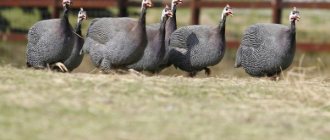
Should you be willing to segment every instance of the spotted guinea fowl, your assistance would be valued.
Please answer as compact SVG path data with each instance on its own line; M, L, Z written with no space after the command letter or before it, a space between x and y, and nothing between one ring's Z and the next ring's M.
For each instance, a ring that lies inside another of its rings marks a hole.
M177 29L170 37L170 49L169 60L175 67L180 69L189 73L189 76L193 77L200 71L205 70L207 75L210 75L210 70L207 66L212 66L218 64L224 56L225 50L225 29L226 19L228 15L232 15L231 7L228 4L224 9L222 13L220 24L216 27L212 27L201 25L188 26Z
M256 24L248 27L243 36L242 41L239 48L237 52L236 59L235 68L242 67L248 74L255 77L270 76L268 77L277 76L283 70L284 70L290 66L293 60L295 52L296 40L296 21L299 21L300 18L299 13L295 7L291 12L289 18L292 25L288 26L277 24Z
M166 6L162 12L162 14L159 28L156 31L156 28L147 28L147 32L148 42L147 46L145 49L143 57L137 62L133 64L127 66L127 68L136 70L137 71L148 71L152 73L154 73L157 69L157 67L161 61L162 61L165 54L165 35L166 33L165 28L167 19L171 16L172 16L172 12L168 6Z
M152 69L146 70L152 73L158 73L165 68L171 66L171 65L168 60L169 52L169 40L171 35L177 28L176 15L177 5L182 4L183 2L183 0L172 0L171 5L172 16L166 21L165 32L166 30L165 37L165 53L163 59L159 61L157 67L155 67ZM160 27L160 23L155 24L149 25L147 27L147 35L152 34L158 31ZM149 38L148 40L150 40Z
M71 0L63 0L63 4L64 10L63 16L59 19L55 19L45 20L38 22L31 27L28 33L28 41L26 54L27 58L27 66L32 67L38 69L43 69L52 64L56 64L62 70L66 69L63 63L69 57L73 47L75 34L74 34L71 26L68 19L68 15L71 3Z
M151 7L151 0L142 0L142 5L140 17L138 21L134 19L130 18L101 18L93 20L89 27L86 40L83 49L85 53L89 53L92 61L95 66L99 68L104 72L108 72L110 69L114 69L121 68L125 67L136 62L142 58L145 48L147 44L146 21L146 16L147 8Z
M170 66L171 66L171 62L170 64L168 60L169 58L169 53L170 51L169 46L169 42L171 34L177 29L176 13L177 9L177 5L182 4L183 2L183 0L172 0L171 6L171 10L173 14L172 17L169 18L166 23L166 27L165 44L165 49L166 49L164 58L163 59L158 66L157 71L155 72L159 72L164 69Z
M72 71L80 65L82 61L84 56L81 52L84 42L84 37L83 39L81 28L83 20L85 20L87 19L87 15L86 11L83 10L83 8L81 8L78 14L78 18L77 23L75 30L75 33L78 35L75 37L75 41L73 49L69 58L64 61L64 65L65 65L67 69L66 71L72 72L70 71Z

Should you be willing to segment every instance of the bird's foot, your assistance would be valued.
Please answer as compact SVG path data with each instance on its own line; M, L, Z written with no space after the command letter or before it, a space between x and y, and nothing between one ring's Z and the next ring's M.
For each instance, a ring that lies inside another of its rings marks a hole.
M132 74L139 76L143 76L143 74L133 69L129 69L128 71Z
M68 72L69 72L69 71L65 65L61 62L58 62L51 66L51 69L55 69L53 68L58 67L60 71L61 72L65 72L63 73Z
M234 68L238 68L241 67L241 64L237 62L235 62L234 67Z
M280 80L280 76L279 75L275 75L268 78L272 81L279 81Z

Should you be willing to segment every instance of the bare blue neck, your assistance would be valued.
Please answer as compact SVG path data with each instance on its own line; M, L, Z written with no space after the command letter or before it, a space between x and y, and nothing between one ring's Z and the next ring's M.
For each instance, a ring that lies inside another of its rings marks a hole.
M226 20L227 16L224 16L222 20L220 22L218 28L218 33L222 40L225 40L225 36L226 24Z
M69 12L70 10L69 5L65 5L64 7L64 11L61 20L62 18L62 20L64 24L69 26L70 25L68 17L69 16Z
M75 29L75 32L79 35L81 36L82 34L81 28L82 24L82 20L79 20Z
M139 23L141 26L143 31L146 31L146 25L145 27L146 23L146 16L147 8L144 6L143 5L139 19Z
M166 34L165 38L168 39L169 39L171 35L177 28L176 13L176 6L175 4L172 8L172 10L173 16L169 18L166 22Z
M160 43L159 41L160 45L160 53L164 54L166 50L165 47L167 45L165 45L166 29L165 30L166 26L166 22L168 18L169 17L162 17L160 24L159 32L160 34L159 39Z
M291 46L290 47L292 51L295 51L296 41L296 20L292 20L294 21L291 21L290 30L290 39L291 37L290 42Z

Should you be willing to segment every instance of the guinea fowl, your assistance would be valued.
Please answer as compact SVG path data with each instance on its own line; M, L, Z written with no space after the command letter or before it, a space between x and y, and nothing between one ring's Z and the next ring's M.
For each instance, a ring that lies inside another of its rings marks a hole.
M165 54L165 32L166 34L165 28L167 19L172 16L172 12L168 6L166 6L163 11L162 14L159 29L155 31L155 28L147 28L148 45L147 46L144 52L144 54L142 58L137 62L131 65L127 66L129 69L133 69L137 71L148 71L153 73L156 71L159 64L162 61Z
M232 15L231 7L228 4L224 9L222 13L220 24L216 27L211 27L207 26L199 25L188 26L180 28L173 33L170 38L170 49L169 60L175 67L187 72L189 72L189 76L193 77L200 71L205 70L206 74L210 76L210 70L207 66L212 66L218 64L222 59L224 55L226 46L225 41L225 29L226 19L228 15Z
M248 74L252 76L259 77L266 76L271 77L276 76L282 72L280 71L287 69L291 64L293 60L295 52L296 40L296 21L299 21L300 17L299 15L299 11L294 7L290 14L289 19L291 23L289 27L284 25L276 24L256 24L248 27L244 34L239 48L237 52L235 66L236 68L243 67Z
M82 37L82 33L81 28L83 20L85 20L87 19L87 15L86 11L83 10L83 8L81 8L78 14L78 18L77 23L75 30L75 32L78 36L75 37L75 41L73 49L69 58L64 61L64 65L65 65L67 69L66 71L70 72L72 71L80 65L83 59L84 55L82 54L81 53L84 42L84 38Z
M27 66L32 67L38 69L43 69L52 64L56 64L62 71L66 69L63 63L69 57L73 47L75 34L73 32L70 24L68 18L69 9L71 4L71 0L63 0L62 5L63 3L64 11L63 16L59 19L55 19L45 20L38 22L31 27L28 33L28 37L27 52L26 51L27 59Z
M172 17L169 18L166 23L166 27L165 44L165 49L166 49L164 58L163 59L158 66L157 71L155 72L159 72L165 68L171 66L171 62L170 64L168 60L169 58L169 53L170 51L169 46L169 42L171 34L177 29L176 14L177 9L177 5L182 4L183 2L183 0L172 0L171 6L171 10L173 14Z
M142 0L142 5L140 17L138 21L134 19L130 18L104 18L94 19L90 25L88 30L87 37L83 49L85 53L89 53L92 61L95 66L99 68L104 72L107 72L112 69L123 68L138 61L142 58L144 51L147 45L146 20L146 16L147 8L151 7L151 0Z

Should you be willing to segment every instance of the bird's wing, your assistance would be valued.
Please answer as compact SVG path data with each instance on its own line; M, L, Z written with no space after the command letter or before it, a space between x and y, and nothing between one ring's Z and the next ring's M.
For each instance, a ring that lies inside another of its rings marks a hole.
M116 37L118 33L124 33L122 32L128 33L137 23L138 22L134 19L130 18L101 18L93 20L88 30L87 38L88 37L89 37L102 44L105 44L111 40L111 39Z

